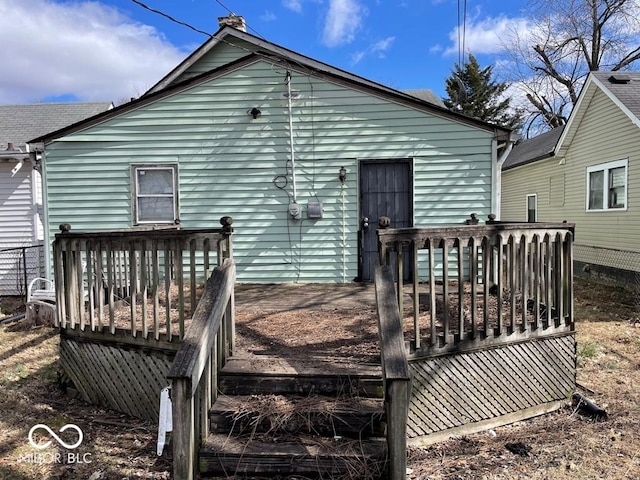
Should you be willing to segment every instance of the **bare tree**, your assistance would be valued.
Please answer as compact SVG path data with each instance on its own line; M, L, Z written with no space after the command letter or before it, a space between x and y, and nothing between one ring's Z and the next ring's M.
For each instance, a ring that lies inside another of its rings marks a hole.
M544 130L565 124L572 108L575 104L585 78L590 71L606 70L611 71L630 69L640 58L640 0L530 0L528 12L529 28L525 31L515 31L505 46L514 66L511 70L511 82L520 86L528 101L527 108L529 115L525 130Z

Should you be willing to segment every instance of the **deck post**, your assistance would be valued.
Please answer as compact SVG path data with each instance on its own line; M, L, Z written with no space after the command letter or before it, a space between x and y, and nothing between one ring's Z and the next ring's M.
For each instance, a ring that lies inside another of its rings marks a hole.
M406 477L407 455L407 424L409 411L410 393L410 382L408 378L406 379L399 379L387 380L385 397L386 397L387 432L389 460L389 480L404 480Z
M195 474L195 457L194 453L196 448L195 436L194 399L190 391L189 380L180 378L172 381L171 395L173 407L172 410L173 432L172 436L173 444L173 476L175 479L192 480Z
M389 455L389 473L388 478L392 480L402 480L406 479L407 427L411 389L411 378L402 328L402 321L399 312L394 284L393 272L391 266L378 264L375 269L375 286L381 356L385 395L384 401L387 418L387 443Z

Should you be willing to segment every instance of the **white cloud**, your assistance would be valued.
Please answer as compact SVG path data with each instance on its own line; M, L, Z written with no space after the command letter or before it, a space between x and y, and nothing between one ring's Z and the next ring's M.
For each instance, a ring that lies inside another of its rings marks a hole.
M395 40L395 36L390 36L373 44L370 50L374 53L377 53L379 56L384 57L384 53L390 49L392 45Z
M0 77L0 103L9 104L27 103L53 97L69 95L84 101L118 101L140 95L159 80L185 57L186 53L173 46L153 27L134 22L115 9L96 2L56 3L50 0L1 0L0 5L0 57L4 62L3 73Z
M269 22L273 21L277 19L277 16L272 12L268 10L264 12L264 14L260 16L260 18L262 21Z
M282 3L284 7L293 11L297 13L301 13L302 11L302 4L300 0L283 0Z
M362 19L366 12L365 7L356 0L329 0L329 9L325 20L325 24L323 34L323 43L329 47L333 47L352 42L355 38L356 33L362 27Z
M352 54L351 55L351 64L354 65L358 63L366 56L367 52L365 51L359 51Z
M354 65L358 63L362 60L369 55L376 55L380 58L384 58L387 51L391 48L393 43L395 40L395 36L391 36L384 39L378 41L369 46L367 49L356 52L351 55L351 64Z
M529 31L532 27L526 19L522 18L510 18L502 16L494 18L489 17L476 22L469 22L464 30L464 46L465 52L470 52L475 55L480 54L494 54L504 52L505 39L511 36L514 31L523 36ZM449 33L449 37L453 44L444 51L445 55L457 54L459 50L459 27L456 27L453 31Z

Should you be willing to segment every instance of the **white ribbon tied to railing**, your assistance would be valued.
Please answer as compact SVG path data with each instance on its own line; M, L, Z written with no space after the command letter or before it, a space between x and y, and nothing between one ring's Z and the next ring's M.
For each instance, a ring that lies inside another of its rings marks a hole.
M160 406L158 430L157 453L158 457L162 455L166 440L166 433L171 432L172 430L172 404L170 396L170 387L166 387L161 390L160 397Z

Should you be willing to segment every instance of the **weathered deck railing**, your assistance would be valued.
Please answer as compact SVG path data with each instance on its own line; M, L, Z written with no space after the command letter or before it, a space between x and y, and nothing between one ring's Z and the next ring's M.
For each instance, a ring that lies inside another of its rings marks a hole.
M173 336L184 337L185 321L195 309L203 284L209 276L211 268L231 256L230 234L232 221L230 217L222 217L222 229L189 229L173 228L91 232L72 232L69 225L61 225L62 233L57 234L54 243L54 276L56 287L57 319L60 326L101 331L113 334L122 329L130 331L131 336L147 339L152 335L157 341L162 334L169 342Z
M389 456L389 479L397 480L406 478L407 421L411 388L410 375L402 328L402 322L398 308L393 281L393 273L390 266L376 265L375 274L375 286L382 368L384 384L384 399L387 422L387 440Z
M201 441L209 434L208 411L217 398L218 386L218 374L233 351L235 342L234 311L234 299L235 265L231 259L226 259L222 265L216 268L207 283L202 297L196 309L189 327L177 353L168 375L171 382L171 395L173 406L173 462L174 478L185 480L194 479Z
M408 320L406 328L412 349L412 356L458 351L462 348L486 346L492 342L501 343L568 331L573 328L572 253L573 224L536 224L488 223L484 225L464 225L442 228L409 228L401 229L379 228L378 233L381 263L388 263L395 257L399 311L404 318L404 290L405 268L407 264L412 266L409 277L413 287L412 326ZM389 224L387 219L382 221L380 226ZM405 261L408 255L412 262Z

